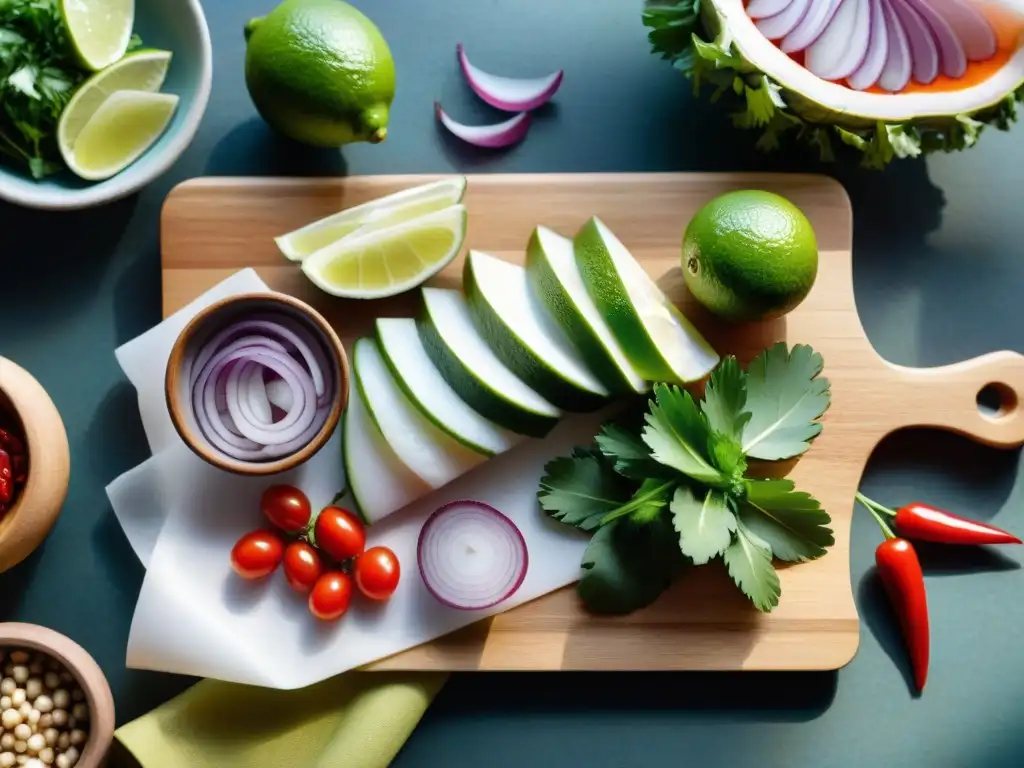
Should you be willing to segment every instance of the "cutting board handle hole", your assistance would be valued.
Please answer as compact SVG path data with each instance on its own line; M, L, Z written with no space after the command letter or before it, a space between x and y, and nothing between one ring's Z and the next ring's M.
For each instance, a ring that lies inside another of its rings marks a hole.
M1016 411L1019 401L1016 392L1008 385L997 382L986 384L977 394L976 401L978 408L982 415L993 420L1005 418Z

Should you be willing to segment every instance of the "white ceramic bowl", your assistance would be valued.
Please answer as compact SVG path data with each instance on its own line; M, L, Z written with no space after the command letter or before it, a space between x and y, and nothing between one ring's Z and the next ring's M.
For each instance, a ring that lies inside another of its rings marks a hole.
M28 207L52 210L73 210L102 205L134 193L164 173L181 155L194 137L208 103L212 81L212 50L209 30L199 0L136 0L135 31L142 36L144 47L170 50L173 56L162 92L177 94L181 98L176 113L164 134L143 156L119 174L100 182L85 182L67 171L36 182L25 172L0 162L0 199Z

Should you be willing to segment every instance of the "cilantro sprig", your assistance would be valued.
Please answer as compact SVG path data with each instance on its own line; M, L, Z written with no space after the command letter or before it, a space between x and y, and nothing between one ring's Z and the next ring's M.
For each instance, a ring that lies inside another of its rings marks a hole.
M771 611L778 603L782 589L772 560L802 562L822 556L834 542L829 516L810 494L797 490L791 480L749 477L748 458L769 461L794 458L804 453L823 428L819 420L830 405L829 381L822 377L823 358L807 345L789 347L780 342L765 350L744 371L734 357L726 357L710 377L700 402L676 386L656 384L641 419L631 415L603 426L590 447L577 447L571 455L549 461L537 495L542 507L552 518L593 534L583 558L578 592L589 609L602 613L626 613L652 603L688 565L699 566L721 558L734 582L760 611Z

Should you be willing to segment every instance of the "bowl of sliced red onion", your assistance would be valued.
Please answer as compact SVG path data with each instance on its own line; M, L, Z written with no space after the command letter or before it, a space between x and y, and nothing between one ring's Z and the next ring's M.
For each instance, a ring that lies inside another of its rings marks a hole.
M281 293L251 293L230 297L201 310L182 331L170 352L165 379L167 405L175 429L189 448L208 463L227 471L247 475L268 475L289 470L308 460L324 446L336 428L348 400L349 366L343 345L327 321L309 305Z

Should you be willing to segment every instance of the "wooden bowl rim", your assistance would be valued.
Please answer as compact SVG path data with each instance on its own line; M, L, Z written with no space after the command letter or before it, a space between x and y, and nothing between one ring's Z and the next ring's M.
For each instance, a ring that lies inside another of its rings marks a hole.
M263 476L286 472L306 462L326 445L336 428L341 416L348 404L350 377L348 357L341 340L328 321L310 305L287 294L271 291L261 291L238 294L221 299L200 310L186 325L179 334L172 347L165 373L165 399L173 426L185 444L192 452L211 465L236 474L250 476ZM189 345L210 318L228 307L255 301L275 303L285 305L305 316L322 332L332 352L337 368L339 394L320 431L306 446L292 454L272 462L254 463L229 459L207 447L206 442L193 434L183 415L184 409L179 399L182 362Z
M0 573L13 567L30 555L40 544L55 524L67 495L70 479L70 449L64 423L53 401L39 382L25 369L7 358L0 357L0 391L9 403L21 428L29 458L27 480L17 499L0 520Z
M89 723L88 738L76 764L77 768L98 768L102 763L112 743L115 729L115 706L108 680L96 661L83 647L67 636L41 625L17 622L0 623L0 648L24 648L41 651L62 663L75 678L84 692L89 710Z

